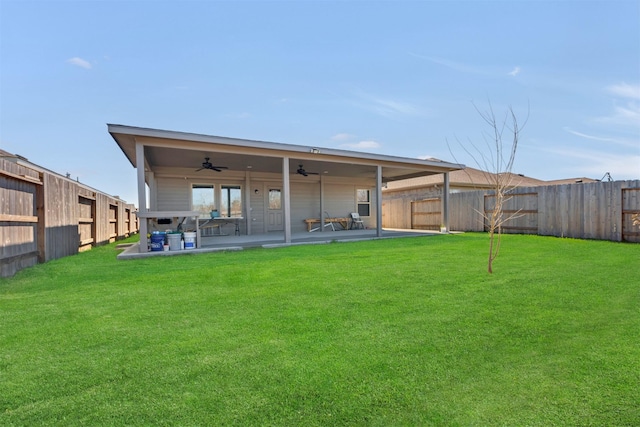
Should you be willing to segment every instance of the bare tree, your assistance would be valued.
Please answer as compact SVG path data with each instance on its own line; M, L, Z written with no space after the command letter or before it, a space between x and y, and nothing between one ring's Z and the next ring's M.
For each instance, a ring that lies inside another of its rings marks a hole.
M493 273L493 262L498 256L501 243L502 228L505 223L520 216L518 211L505 215L504 208L505 204L510 198L509 193L514 187L514 177L518 176L512 173L521 131L526 121L520 126L512 107L509 107L502 120L498 120L490 103L487 111L481 111L474 103L474 108L491 130L483 133L484 147L480 147L471 142L469 147L460 144L465 152L473 158L479 169L483 171L486 179L491 185L495 199L493 209L488 212L479 212L488 224L489 241L488 272ZM506 138L510 138L510 144L505 142Z

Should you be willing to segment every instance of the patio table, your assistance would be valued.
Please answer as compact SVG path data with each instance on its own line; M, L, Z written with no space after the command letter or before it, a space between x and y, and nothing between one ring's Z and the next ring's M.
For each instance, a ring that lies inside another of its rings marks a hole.
M198 219L200 229L201 228L217 227L220 232L220 235L222 235L221 230L221 226L225 224L233 224L235 227L235 235L240 235L240 230L239 223L245 218L241 217L218 217L214 218ZM202 223L199 222L202 221Z

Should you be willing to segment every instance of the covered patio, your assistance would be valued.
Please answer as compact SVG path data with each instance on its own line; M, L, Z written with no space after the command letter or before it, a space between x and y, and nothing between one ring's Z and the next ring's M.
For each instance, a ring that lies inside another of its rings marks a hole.
M340 230L321 233L298 232L293 234L289 243L285 242L281 233L271 233L256 235L232 235L203 237L201 247L189 250L153 252L140 252L138 244L128 246L116 257L120 259L133 259L154 256L171 256L226 251L238 251L250 248L275 248L285 246L356 242L356 241L385 239L409 237L425 237L440 234L439 232L423 230L382 229L381 235L374 229L366 229L364 230Z
M448 230L448 174L465 166L433 159L426 160L310 146L277 143L109 124L108 131L137 171L138 200L141 238L145 238L154 231L188 231L181 227L185 221L194 221L195 227L190 231L197 234L195 250L209 250L231 244L225 241L227 236L210 236L198 227L226 224L234 228L231 242L243 245L292 244L317 241L335 240L334 236L344 235L346 239L352 239L361 234L370 238L384 238L386 232L382 228L382 189L388 182L427 175L444 174L442 225ZM337 231L354 222L356 217L360 230ZM320 226L329 218L342 226L329 228ZM137 249L143 254L152 249L144 241ZM317 228L317 233L308 233L313 228ZM154 246L154 252L163 252Z

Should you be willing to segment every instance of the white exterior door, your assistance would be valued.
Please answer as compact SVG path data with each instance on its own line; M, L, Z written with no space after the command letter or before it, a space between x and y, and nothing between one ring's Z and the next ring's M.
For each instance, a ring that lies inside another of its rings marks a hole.
M280 187L271 187L268 189L267 208L267 231L283 231L283 216L282 195L282 191Z

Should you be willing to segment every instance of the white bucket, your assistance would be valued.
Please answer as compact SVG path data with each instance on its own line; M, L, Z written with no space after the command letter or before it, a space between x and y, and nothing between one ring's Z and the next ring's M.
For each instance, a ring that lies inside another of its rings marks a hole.
M183 233L184 239L184 249L195 249L196 245L196 232L185 232Z
M168 233L167 235L170 251L177 251L181 250L181 237L182 237L180 233Z

